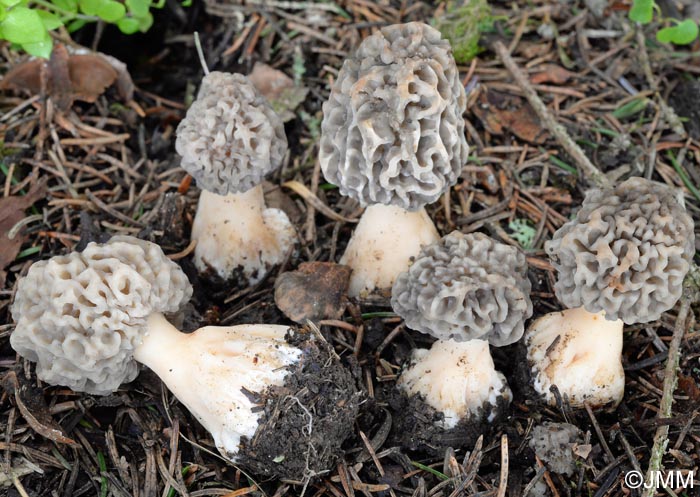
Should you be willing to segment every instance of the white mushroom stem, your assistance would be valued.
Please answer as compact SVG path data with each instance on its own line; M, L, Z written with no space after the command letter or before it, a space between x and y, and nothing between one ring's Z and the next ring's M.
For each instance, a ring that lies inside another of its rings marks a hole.
M212 270L221 278L228 279L239 274L246 278L251 285L259 282L272 267L283 262L295 239L295 231L284 211L265 207L262 187L259 185L244 193L222 196L203 190L200 196L199 202L192 228L192 238L197 241L194 258L197 269L201 272Z
M353 271L350 280L348 294L353 297L364 296L374 292L389 291L398 275L408 269L411 257L417 256L422 246L432 244L439 240L439 235L434 224L427 214L424 208L414 212L407 211L399 207L376 204L367 208L361 218L339 263L352 267Z
M597 406L620 403L624 393L625 376L621 361L623 338L623 320L612 321L606 320L604 313L590 313L581 307L548 314L534 321L527 330L525 338L528 360L532 368L533 385L536 391L544 396L549 404L556 405L556 398L549 388L555 384L561 396L566 397L572 406L579 407L584 405Z
M494 420L500 402L507 404L512 396L504 375L496 370L490 353L488 341L474 340L462 342L451 340L439 340L429 349L414 349L409 365L401 374L397 382L398 386L410 395L421 395L426 403L445 415L441 427L448 429L455 427L460 420L485 416L488 422Z
M212 435L218 449L234 461L242 436L252 438L258 427L262 413L253 400L255 394L263 393L268 387L282 385L289 367L299 361L302 351L284 341L289 327L274 325L243 325L228 327L205 327L188 334L180 332L160 314L153 314L148 319L142 342L134 349L134 358L154 371L174 394Z

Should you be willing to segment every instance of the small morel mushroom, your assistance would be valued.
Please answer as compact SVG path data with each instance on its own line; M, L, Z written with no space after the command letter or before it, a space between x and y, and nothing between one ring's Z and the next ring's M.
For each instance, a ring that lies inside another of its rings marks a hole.
M543 396L550 405L557 405L557 397L551 389L555 384L561 396L565 396L571 406L578 407L587 404L591 406L617 405L622 399L624 394L625 378L622 362L623 324L621 320L612 321L606 320L603 313L589 313L581 307L547 314L531 323L525 335L524 341L527 348L527 360L532 369L532 385L537 393Z
M392 290L392 307L397 314L404 318L407 327L439 338L430 350L415 350L409 366L400 375L397 385L409 395L417 395L444 417L437 423L446 430L454 430L461 423L458 433L447 433L432 444L439 447L441 442L466 446L475 430L465 429L491 422L507 408L511 398L510 390L503 375L496 371L489 350L489 342L496 346L508 345L518 340L523 334L525 320L533 313L529 293L531 286L526 274L527 264L524 255L515 248L498 242L481 233L465 234L455 231L434 244L425 247L408 270L398 276ZM398 421L406 429L407 421Z
M212 435L217 448L224 456L264 474L300 480L329 469L339 456L341 443L350 435L361 397L353 374L341 365L330 350L283 325L244 325L228 327L205 327L189 334L179 332L162 314L176 311L191 297L191 286L178 266L166 258L157 245L121 235L102 245L90 243L85 250L36 263L19 283L12 312L17 325L10 339L12 347L22 356L37 362L37 376L45 382L95 394L107 394L116 390L122 382L132 381L138 373L137 361L151 368Z
M469 155L462 115L466 106L466 97L449 44L434 28L420 22L386 26L363 41L355 53L344 62L328 101L324 103L319 158L325 178L339 187L340 193L355 199L366 209L340 262L353 268L349 292L351 296L388 291L397 275L407 268L411 257L417 255L421 246L436 242L439 235L423 206L436 201L456 181Z
M527 263L524 255L516 248L496 241L481 233L463 234L455 230L436 243L424 248L407 271L398 276L393 287L391 303L395 312L404 318L408 327L443 340L452 338L459 341L483 339L496 346L505 346L517 341L523 336L525 320L531 316L533 310L529 295L531 287L527 274Z
M672 308L681 296L683 281L689 269L694 249L694 227L692 219L671 187L641 178L630 178L614 188L589 190L575 218L561 227L544 246L559 274L554 289L560 302L571 310L547 315L534 323L526 336L534 387L552 404L556 401L549 390L551 385L556 385L561 395L568 397L572 405L618 403L623 396L624 376L621 364L623 324L645 323L658 319L662 313Z
M641 178L631 178L612 189L594 189L587 192L581 208L574 219L563 225L544 246L559 274L554 289L560 302L568 308L583 307L592 314L604 310L606 319L613 320L622 319L626 324L645 323L659 319L662 313L672 308L681 296L683 281L689 269L694 251L694 225L691 217L679 202L675 192L668 186Z
M192 238L197 241L194 260L199 272L210 272L225 280L241 275L249 285L260 281L271 267L282 262L294 243L295 231L285 213L278 209L266 208L261 184L265 175L281 166L287 147L287 141L282 121L248 79L244 75L212 72L204 77L198 96L177 129L176 150L182 157L181 166L193 176L202 190L192 229Z

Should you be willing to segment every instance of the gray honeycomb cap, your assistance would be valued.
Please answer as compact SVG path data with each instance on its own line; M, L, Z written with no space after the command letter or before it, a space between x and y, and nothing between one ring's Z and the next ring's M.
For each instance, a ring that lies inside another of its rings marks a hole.
M683 281L689 269L694 250L694 225L691 217L677 199L676 192L665 185L641 178L632 178L611 189L594 189L587 192L581 208L574 219L563 225L545 245L545 249L558 273L555 291L560 302L569 308L582 307L593 313L604 311L608 320L622 319L626 324L643 323L659 319L662 313L673 307L681 295Z
M455 230L436 243L425 247L407 272L400 274L393 286L391 302L393 310L403 318L409 328L431 335L441 340L453 339L459 341L477 339L488 340L493 346L505 346L518 340L523 336L525 320L531 316L533 308L530 299L531 284L527 276L527 264L525 256L516 248L496 241L481 233L464 234Z
M34 263L19 284L11 311L17 326L10 338L11 345L22 356L37 363L37 374L40 379L50 384L67 386L74 390L97 394L110 394L123 383L133 380L138 373L138 366L132 357L134 348L139 344L147 319L152 313L177 311L191 296L192 288L183 271L165 256L158 245L127 236L116 236L104 244L89 243L83 252L75 252Z
M362 206L378 203L397 206L413 211L435 201L456 181L467 160L469 148L465 139L463 113L466 107L466 97L448 41L442 39L439 31L421 22L387 26L363 41L353 56L346 60L333 87L328 101L324 103L319 158L325 178L339 187L340 193L358 200Z
M245 192L262 182L264 176L281 165L287 149L287 141L282 121L265 99L244 75L219 72L212 72L203 78L198 96L177 128L176 149L182 158L181 166L194 177L199 187L220 195Z

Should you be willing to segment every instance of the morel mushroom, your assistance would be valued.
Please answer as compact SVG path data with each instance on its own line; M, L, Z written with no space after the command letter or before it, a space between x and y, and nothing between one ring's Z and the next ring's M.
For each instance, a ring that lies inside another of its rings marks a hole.
M659 319L662 313L673 307L681 295L683 281L689 269L694 251L694 226L692 218L678 201L675 192L668 186L641 178L632 178L611 189L594 189L588 192L575 218L561 227L544 246L559 274L554 289L560 302L569 308L582 307L593 314L604 310L606 319L613 320L622 319L626 324L645 323Z
M403 317L408 327L443 340L451 338L460 341L483 339L496 346L504 346L515 342L523 336L525 320L531 316L533 310L529 295L531 287L527 274L527 263L525 257L517 248L500 243L481 233L465 234L455 231L442 238L439 242L424 248L409 269L398 277L393 287L391 303L395 312Z
M694 252L694 224L672 189L665 185L641 178L630 178L615 188L590 190L575 218L560 228L544 246L559 274L554 288L558 299L571 310L545 316L533 324L527 338L528 350L535 386L552 404L556 401L549 391L550 385L556 385L561 395L568 397L572 405L618 403L623 396L624 378L621 362L623 324L646 323L657 319L677 302Z
M434 202L456 181L469 155L462 115L466 106L466 97L449 44L435 28L419 23L408 23L385 27L363 41L353 56L346 60L333 87L328 101L324 103L319 158L325 178L339 187L341 194L351 197L367 208L340 262L353 268L349 294L355 296L389 290L398 274L407 268L411 257L417 255L422 246L435 242L440 236L424 209L425 205Z
M468 425L490 422L508 406L511 396L504 376L496 371L489 350L489 345L502 346L516 342L523 334L525 321L533 312L529 297L530 283L526 276L527 266L525 258L516 248L502 244L480 233L464 234L456 231L441 239L438 243L424 247L410 268L398 276L392 290L392 309L404 319L407 327L439 338L430 351L414 350L411 365L401 373L398 384L410 393L420 394L425 402L445 416L441 426L451 430L459 422ZM464 445L469 439L462 438L459 442Z
M217 448L224 456L262 473L300 480L331 467L340 453L340 445L351 433L360 398L354 378L329 351L282 325L246 325L227 327L204 327L190 334L179 332L162 314L176 311L191 297L191 286L178 266L166 258L157 245L121 235L104 244L90 243L82 253L76 252L34 264L19 284L12 312L17 325L9 341L21 356L37 362L37 376L45 382L95 394L109 394L138 375L137 361L151 368L212 435ZM304 457L304 450L312 450L314 457ZM267 423L274 412L275 423Z
M259 282L271 267L282 262L294 244L295 231L283 210L266 208L261 184L265 175L281 166L287 147L287 141L282 121L248 79L244 75L212 72L203 78L198 96L177 129L176 150L182 157L181 166L195 178L202 191L192 229L192 238L197 241L194 259L199 272L211 272L225 281L240 275L249 285Z

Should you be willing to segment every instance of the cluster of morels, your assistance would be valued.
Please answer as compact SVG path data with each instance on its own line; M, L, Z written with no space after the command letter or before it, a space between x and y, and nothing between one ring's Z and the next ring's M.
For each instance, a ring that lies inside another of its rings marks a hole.
M441 238L424 208L456 183L469 154L464 132L465 93L449 45L436 30L419 22L385 27L368 37L344 64L325 104L319 158L325 178L366 208L340 262L352 268L349 296L361 298L373 294L387 297L408 328L437 338L430 349L416 349L397 380L399 395L422 402L435 412L431 424L447 433L451 444L466 445L469 432L506 414L512 394L503 374L497 371L489 351L524 339L532 385L549 403L556 403L554 389L573 406L618 404L624 392L624 374L621 362L623 324L650 322L676 304L693 254L693 223L674 190L641 178L629 179L614 189L589 191L576 217L558 230L545 247L559 276L554 290L566 310L542 316L524 329L533 312L525 254L480 233L453 232ZM109 394L138 375L137 361L151 368L211 434L223 456L266 474L299 480L327 472L342 453L341 445L350 435L366 395L351 369L314 333L273 324L208 327L182 334L166 318L187 303L193 292L185 274L155 244L120 235L103 244L90 243L85 250L34 264L19 284L12 310L17 324L10 341L16 352L35 362L40 380L94 394ZM288 148L283 126L275 112L244 75L213 72L204 77L199 94L178 129L176 147L184 167L203 189L192 229L195 266L206 276L255 284L294 250L296 231L282 210L266 208L261 185L264 176L281 165ZM287 443L305 443L275 431L285 422L309 441L304 462L286 456ZM324 437L324 419L345 419L336 438ZM324 385L301 398L295 384ZM418 443L409 448L439 449ZM328 398L312 405L310 396Z

